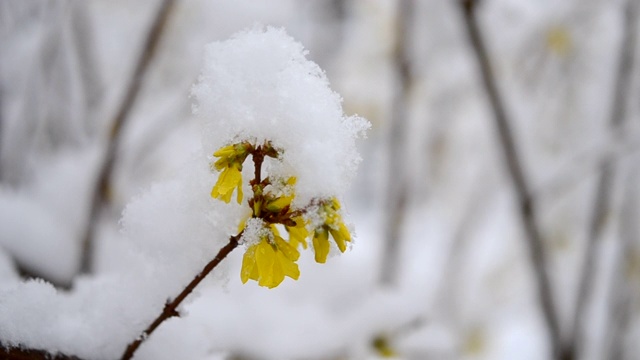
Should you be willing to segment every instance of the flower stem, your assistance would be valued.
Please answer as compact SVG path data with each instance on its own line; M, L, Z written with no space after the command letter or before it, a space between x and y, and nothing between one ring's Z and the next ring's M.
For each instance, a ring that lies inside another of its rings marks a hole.
M241 231L239 234L230 237L229 242L224 247L220 249L215 258L208 263L203 269L182 291L175 299L166 304L161 314L133 341L128 345L120 360L126 360L131 359L136 351L144 340L150 336L157 327L166 320L172 317L180 316L177 308L184 300L207 275L233 250L238 246L242 233Z

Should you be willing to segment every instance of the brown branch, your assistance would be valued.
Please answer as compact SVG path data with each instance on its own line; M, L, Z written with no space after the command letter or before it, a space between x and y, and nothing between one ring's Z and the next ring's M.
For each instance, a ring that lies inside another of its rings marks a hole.
M638 207L638 168L634 167L628 175L625 184L625 192L621 211L620 232L619 240L620 244L612 275L610 292L613 305L610 310L611 326L607 334L609 342L604 358L611 360L623 360L625 356L625 339L633 319L633 290L639 288L632 272L637 250L635 242L639 237L637 220L640 215Z
M607 215L610 211L612 198L613 182L616 171L616 165L612 156L606 156L602 161L597 181L595 199L592 210L588 233L587 246L585 252L573 316L573 322L569 340L564 350L565 354L564 359L576 359L582 345L583 330L586 317L586 310L588 301L593 290L595 279L595 273L598 266L598 259L596 255L597 242L601 238L605 228ZM619 61L617 70L615 88L612 101L612 111L609 125L610 131L614 134L619 134L616 130L622 126L626 117L626 106L629 95L631 77L632 79L637 27L637 17L636 0L628 0L624 11L625 15L623 37L620 47Z
M31 349L27 349L20 347L6 347L0 342L0 358L8 360L83 360L80 358L75 356L71 356L60 353L51 353L47 351L43 350Z
M385 218L384 229L384 239L385 239L380 277L380 282L385 285L392 285L397 281L400 253L401 231L405 216L408 198L407 187L405 153L403 152L406 134L407 120L406 102L411 85L411 67L408 49L408 36L412 22L414 4L413 0L397 2L398 12L396 23L396 36L393 57L398 84L398 88L393 99L388 149L387 197L386 202L390 209L390 216Z
M472 0L460 0L465 25L468 37L479 67L484 88L488 96L494 115L494 120L507 169L514 186L520 219L523 223L526 242L528 246L529 255L534 272L539 300L545 324L549 333L551 347L554 358L558 359L561 351L561 337L559 319L553 297L550 278L547 267L548 260L544 247L541 233L536 222L535 205L525 175L520 156L516 147L512 130L499 93L486 49L475 17L476 1Z
M2 90L2 88L0 88L0 182L4 181L3 180L3 154L4 134L5 130L4 119L4 111L3 107L4 101L4 94Z
M234 236L230 237L228 244L221 248L217 255L203 269L182 291L175 299L166 304L161 314L143 331L141 335L129 344L126 349L121 358L123 360L131 359L136 351L144 340L150 336L157 327L165 321L173 317L179 317L180 315L177 308L194 289L228 254L238 246L242 232Z
M109 142L106 154L100 167L93 193L90 212L82 244L82 255L80 267L80 273L88 273L92 271L93 248L98 224L103 207L110 201L110 183L122 136L122 130L139 95L143 79L155 54L170 13L174 0L163 0L145 40L143 50L139 58L123 99L113 122L109 135Z
M254 162L254 175L255 177L253 181L256 185L261 183L262 182L261 175L262 164L264 160L264 155L261 151L261 147L259 145L256 150L252 154L252 158Z
M167 303L159 316L133 341L128 345L120 360L126 360L131 359L136 351L145 339L149 337L157 327L170 318L180 316L177 308L184 300L207 275L232 251L239 245L239 241L245 231L243 230L239 234L230 237L229 243L222 248L215 257L203 269L182 291L175 299ZM269 142L255 147L249 146L249 152L254 163L254 178L249 183L260 187L261 179L261 173L264 157L269 155L273 150ZM253 198L249 200L249 204L252 204L256 197L263 195L254 193Z

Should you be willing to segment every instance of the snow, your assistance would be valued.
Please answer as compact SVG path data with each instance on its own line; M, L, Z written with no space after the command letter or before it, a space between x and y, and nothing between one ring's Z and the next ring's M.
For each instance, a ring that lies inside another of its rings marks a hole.
M281 30L268 28L240 33L231 40L210 46L204 77L194 89L206 131L203 140L204 153L194 153L174 179L155 184L131 201L124 210L120 223L122 228L120 241L124 255L120 265L95 276L77 279L71 292L66 293L41 280L18 283L1 291L0 338L7 345L47 349L94 359L112 359L156 317L166 300L176 295L228 241L229 236L234 234L247 209L211 198L210 191L217 177L210 170L208 153L229 141L250 139L269 140L285 150L280 167L294 170L299 182L295 193L304 199L340 194L353 176L359 157L355 149L355 137L368 126L365 120L343 117L337 95L330 90L325 76L315 64L305 59L302 47ZM0 214L7 227L23 233L3 233L7 245L20 244L11 239L38 239L65 231L33 204L24 203L5 195L6 210ZM42 257L50 256L54 249L36 244L29 246L22 244L13 251L26 256L41 251ZM249 115L236 121L210 121L235 114L230 110L236 107L246 108ZM270 65L256 73L255 63L238 63L238 58L258 58ZM224 79L238 86L213 86L203 80L218 82L223 73L238 79ZM269 113L266 101L276 101L282 105ZM309 117L303 118L304 103L312 101ZM325 168L331 178L311 175ZM29 227L29 217L40 216L36 221L38 227ZM270 97L272 87L277 87L280 98ZM247 237L251 238L254 221L249 221ZM22 227L7 225L24 219ZM315 153L326 147L345 154L328 151ZM67 256L75 257L74 252L62 249ZM29 260L47 262L32 255ZM282 173L274 163L272 171ZM60 238L74 238L68 234L61 234ZM252 81L257 85L247 86L247 81Z
M260 220L249 220L242 243L196 289L179 308L181 317L167 320L140 346L136 359L325 359L330 358L379 359L371 340L382 335L402 358L547 359L550 344L536 294L535 280L488 104L456 2L445 0L416 2L408 38L411 78L407 91L405 129L397 159L401 174L390 174L386 167L399 75L395 60L399 2L393 0L304 2L290 0L256 1L190 0L176 2L122 137L111 184L112 197L97 226L95 273L78 276L80 245L99 156L104 149L113 116L158 2L116 0L107 2L0 2L0 38L5 47L0 63L0 343L67 353L89 359L114 359L227 242L247 215L251 190L245 186L245 204L226 204L208 196L219 172L209 171L214 150L239 140L271 141L284 152L280 160L267 158L263 174L281 179L297 177L295 206L305 206L312 197L338 197L356 240L346 253L316 265L312 250L301 251L299 281L287 280L273 290L240 281L243 250L260 236ZM490 0L478 8L479 22L536 204L537 220L550 256L549 270L563 331L571 320L594 193L594 176L603 154L613 154L622 173L638 166L633 125L612 135L606 130L624 17L620 2ZM613 201L597 257L601 262L585 322L588 358L603 356L612 320L608 313L620 246L618 202L630 197L615 190ZM400 226L398 282L386 288L378 280L386 258L384 225L390 218L387 183L401 182L408 193ZM630 310L626 357L635 358L640 330L637 309ZM84 6L87 24L86 43L76 42L76 10ZM79 58L86 49L95 51L95 83L85 82L86 61ZM44 281L23 279L19 271L24 269L58 283L72 283L70 290L57 289ZM571 45L565 53L549 45L551 31L562 31ZM99 108L88 109L89 84L102 89ZM638 123L638 105L630 100L628 123ZM311 207L307 216L311 226L323 221ZM634 73L629 99L637 99L638 79ZM254 175L250 159L243 168L245 181ZM360 141L368 124L357 113L373 122L366 141Z
M322 198L343 195L354 176L359 159L354 140L370 126L366 120L356 116L347 117L343 114L340 96L331 90L324 72L313 62L306 59L306 52L302 45L286 34L283 29L256 26L252 29L235 35L228 41L212 43L206 47L203 69L197 84L191 90L197 103L193 110L204 123L203 144L205 153L211 154L222 146L247 140L254 144L261 144L269 140L277 148L282 149L282 160L270 163L269 172L287 178L294 175L297 179L295 204L304 206L314 197Z
M207 159L202 157L187 166L179 179L155 185L130 203L122 216L122 239L111 239L122 242L125 259L121 261L120 267L96 276L77 279L70 293L58 291L51 285L42 281L31 281L4 288L1 293L0 322L0 338L8 345L50 349L93 359L110 359L118 356L128 342L139 334L160 312L166 299L173 297L189 282L226 242L228 227L222 226L233 213L222 209L219 203L210 198L209 193L214 180L209 171Z
M7 187L0 185L0 226L3 230L0 234L0 246L4 247L16 257L16 261L36 275L49 274L52 280L61 283L69 283L77 271L80 250L78 242L74 240L82 234L87 211L86 205L78 202L88 196L88 187L92 179L85 170L92 168L96 157L96 148L90 147L83 152L63 152L57 156L48 158L38 168L38 172L31 182L18 189Z

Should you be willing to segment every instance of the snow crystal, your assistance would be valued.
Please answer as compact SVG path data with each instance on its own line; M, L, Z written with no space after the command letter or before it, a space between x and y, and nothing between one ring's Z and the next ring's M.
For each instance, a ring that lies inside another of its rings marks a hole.
M248 246L258 243L264 236L269 236L270 232L265 226L265 222L261 219L257 218L251 218L246 221L246 225L242 236L241 241Z
M341 196L353 177L360 158L356 150L355 141L371 125L365 120L356 116L347 117L343 113L340 96L331 90L324 72L313 62L306 59L306 52L302 45L290 37L282 29L254 27L250 30L239 33L229 40L208 45L205 52L204 66L198 82L191 91L197 102L193 110L204 124L203 139L204 151L209 155L227 143L246 140L259 144L270 140L275 147L283 149L282 161L269 164L268 170L285 178L292 176L297 176L295 205L304 206L314 197Z

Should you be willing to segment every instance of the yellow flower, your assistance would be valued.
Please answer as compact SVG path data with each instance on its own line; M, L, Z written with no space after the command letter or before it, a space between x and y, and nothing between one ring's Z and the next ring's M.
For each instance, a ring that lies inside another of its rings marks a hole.
M555 26L547 30L546 37L546 44L550 51L559 56L562 57L569 55L572 49L572 43L571 34L568 29L564 28L560 26Z
M274 213L278 213L280 212L286 207L290 206L294 196L290 195L291 196L284 196L278 197L267 202L266 206L265 206L267 210Z
M303 248L307 250L307 243L306 239L308 238L310 234L306 227L306 223L302 216L299 216L292 219L296 224L295 226L284 226L289 234L289 242L294 248L298 248L298 244L302 244Z
M386 358L396 357L397 355L393 348L391 346L388 339L383 336L379 336L374 338L372 342L373 347L381 357Z
M315 262L322 263L326 262L330 247L329 240L329 233L341 252L346 252L346 243L351 241L351 236L339 212L340 204L336 198L333 198L320 204L319 214L325 223L315 229L313 239L313 244L315 252Z
M351 240L350 234L346 226L342 221L337 225L338 229L336 231L333 227L329 227L329 231L331 235L336 243L340 251L343 253L346 251L346 242L352 241Z
M251 148L251 145L248 143L239 143L225 146L217 150L213 155L220 158L214 164L215 169L220 171L231 166L235 164L240 166L240 170L242 164L248 155Z
M328 239L328 233L324 225L315 230L313 239L313 243L315 254L315 258L316 262L321 263L325 263L330 249L330 245Z
M249 153L252 147L249 143L240 143L226 146L217 150L213 155L220 158L214 163L212 168L222 171L215 185L212 190L211 195L213 197L229 203L234 190L237 189L237 200L240 205L243 199L242 186L242 165Z
M296 177L289 177L286 182L282 181L281 185L283 186L283 191L286 194L278 197L272 196L268 198L265 207L268 212L278 213L282 211L286 208L290 207L295 195L293 188L296 182Z
M295 262L299 259L300 254L296 249L279 236L271 231L271 236L267 235L263 236L258 243L250 246L244 254L241 271L241 279L244 284L250 279L257 281L259 285L271 288L278 286L284 279L287 276L295 280L299 279L299 271L298 266Z
M237 201L239 205L242 201L243 197L242 186L242 180L241 167L234 164L231 166L224 169L218 179L211 192L211 197L219 199L227 203L229 203L234 190L237 189Z

